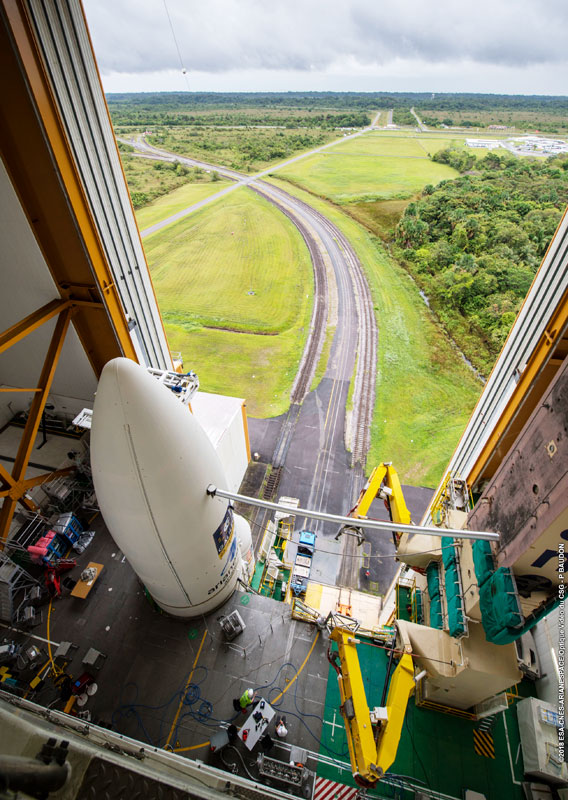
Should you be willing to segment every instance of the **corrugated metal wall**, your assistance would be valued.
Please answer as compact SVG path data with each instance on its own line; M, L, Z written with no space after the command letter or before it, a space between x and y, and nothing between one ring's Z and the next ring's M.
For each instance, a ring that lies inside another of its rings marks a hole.
M161 369L172 369L171 359L123 173L81 6L78 0L64 0L56 3L31 0L28 8L42 48L42 54L81 177L131 330L132 339L142 363Z

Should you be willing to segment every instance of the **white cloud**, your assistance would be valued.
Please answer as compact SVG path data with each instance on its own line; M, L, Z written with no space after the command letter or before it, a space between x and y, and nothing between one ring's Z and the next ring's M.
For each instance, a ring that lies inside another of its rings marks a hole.
M197 91L321 90L402 91L469 91L564 94L568 72L565 44L568 33L568 5L561 0L478 0L472 5L453 0L399 0L395 2L371 0L288 0L284 3L268 3L263 0L166 0L183 66L188 70L190 89ZM106 91L187 90L164 2L156 0L85 0L85 8Z

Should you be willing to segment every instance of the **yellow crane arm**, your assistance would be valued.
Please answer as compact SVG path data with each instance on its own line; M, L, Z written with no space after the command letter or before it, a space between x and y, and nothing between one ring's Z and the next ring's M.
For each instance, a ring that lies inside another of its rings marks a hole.
M356 518L366 516L373 501L382 491L388 503L391 518L393 522L399 522L405 524L410 524L411 516L405 502L398 474L395 468L389 463L383 462L373 470L367 483L361 492L355 506L351 511L349 515Z
M361 786L372 787L384 774L395 760L408 700L414 688L414 671L411 655L403 655L392 677L387 698L386 719L377 725L373 723L367 701L356 646L357 641L351 632L341 628L335 628L329 637L338 644L338 653L328 652L328 657L337 672L341 702L340 711L344 720L353 775L356 782Z

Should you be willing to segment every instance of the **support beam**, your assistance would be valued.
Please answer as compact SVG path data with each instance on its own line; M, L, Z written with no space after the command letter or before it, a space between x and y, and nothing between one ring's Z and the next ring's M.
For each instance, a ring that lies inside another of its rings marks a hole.
M531 414L538 405L543 395L562 363L563 359L550 359L551 355L566 333L568 326L568 289L566 289L561 300L551 314L548 324L523 370L513 393L467 476L467 484L473 488L480 479L493 477L496 467L489 468L492 458L498 450L500 456L504 457L523 428ZM549 367L549 373L543 374L545 367Z
M32 388L28 387L20 388L15 388L11 387L5 388L0 388L0 393L34 393L40 391L39 389L34 387Z
M0 7L0 70L4 79L2 100L0 104L0 148L5 165L54 281L64 300L83 301L74 319L74 327L97 377L106 362L120 355L138 361L112 271L76 165L75 159L41 53L27 5L23 0L15 0Z
M12 476L7 472L0 463L0 479L5 483L8 488L0 492L0 498L10 497L15 492L17 492L16 486L17 486L16 482ZM25 493L29 487L26 486L15 499L19 500L26 509L33 512L37 511L37 505L32 500L25 497Z
M13 483L17 484L23 481L48 396L73 312L72 308L66 308L59 316L46 356L38 384L40 391L35 394L20 443L11 476ZM9 496L4 498L2 507L0 511L0 542L4 542L8 535L18 499Z
M8 487L12 486L15 482L11 475L7 471L0 463L0 479Z
M8 497L23 502L23 495L30 489L51 481L57 478L70 474L75 471L76 467L73 466L41 474L32 478L23 480L17 483L12 478L11 488L4 490L0 492L0 498Z
M449 537L455 539L483 539L491 541L499 541L500 535L496 532L461 530L414 525L367 519L357 519L356 523L358 527L373 530L383 530L391 532L395 529L402 532L413 534L422 534L440 537ZM220 497L233 500L242 503L298 516L352 526L355 518L342 516L279 504L250 497L225 490L219 489L213 485L208 485L206 492L211 498Z
M50 302L18 322L0 334L0 354L34 331L69 306L69 301L61 299L57 299Z

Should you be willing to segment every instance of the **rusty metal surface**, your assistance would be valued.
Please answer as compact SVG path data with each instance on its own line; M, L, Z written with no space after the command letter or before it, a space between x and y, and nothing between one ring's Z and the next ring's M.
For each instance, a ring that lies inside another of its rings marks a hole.
M543 532L546 519L555 518L566 506L566 493L557 490L568 480L568 362L560 370L540 403L531 416L492 480L488 484L470 516L468 526L472 528L498 531L501 535L501 549L506 548L529 523L532 528L532 540L536 540Z

